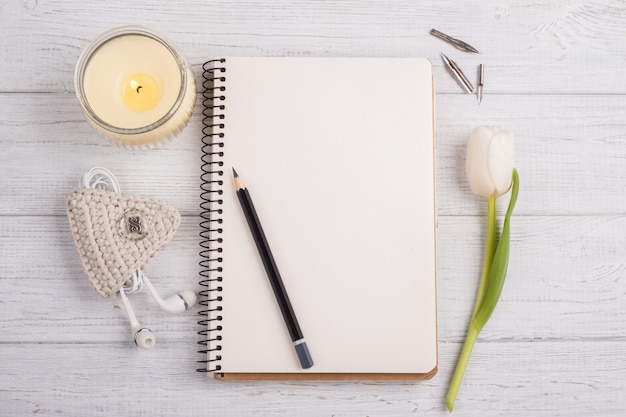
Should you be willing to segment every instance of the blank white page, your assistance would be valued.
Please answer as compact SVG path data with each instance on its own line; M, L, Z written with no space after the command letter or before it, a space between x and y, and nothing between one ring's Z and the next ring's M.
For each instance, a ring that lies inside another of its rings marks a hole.
M432 69L429 60L408 58L226 58L224 102L223 156L222 272L221 373L429 373L437 367L437 340L433 96ZM236 168L251 195L315 365L307 371L302 370L240 205L232 182L232 167Z

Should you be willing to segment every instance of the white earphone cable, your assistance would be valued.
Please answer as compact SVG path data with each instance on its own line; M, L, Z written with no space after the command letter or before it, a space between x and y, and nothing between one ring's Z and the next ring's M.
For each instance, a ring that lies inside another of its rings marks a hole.
M90 189L100 189L120 193L120 186L118 180L110 170L102 167L94 167L85 173L82 178L80 183L80 187Z

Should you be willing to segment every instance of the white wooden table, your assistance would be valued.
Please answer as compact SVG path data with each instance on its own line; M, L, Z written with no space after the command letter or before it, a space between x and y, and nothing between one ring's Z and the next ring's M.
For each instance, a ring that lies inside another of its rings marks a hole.
M4 0L0 5L0 403L2 416L122 416L126 415L237 416L365 416L446 415L444 398L472 311L482 257L486 204L469 190L464 173L465 142L473 126L492 123L515 131L521 190L512 225L512 250L508 277L501 301L475 347L453 415L464 416L622 416L626 411L626 116L626 3L622 0L515 0L460 2L452 0L402 1L150 1ZM111 146L96 135L85 120L74 95L73 72L80 51L99 33L121 24L143 24L166 34L182 51L200 82L201 64L208 59L229 55L290 56L422 56L433 60L436 81L439 307L440 367L434 379L422 382L216 382L197 372L197 311L174 317L160 311L146 293L132 297L139 317L157 333L158 343L152 351L140 351L129 342L130 332L120 301L99 298L85 279L67 225L63 201L85 170L98 165L114 170L125 192L157 196L175 205L183 215L181 230L147 270L164 295L185 287L198 288L198 232L201 119L199 102L189 125L176 139L160 149L134 152ZM482 106L458 87L442 65L440 51L455 59L473 82L479 62L486 66L485 96ZM480 56L459 52L427 33L433 27L461 38L481 50Z

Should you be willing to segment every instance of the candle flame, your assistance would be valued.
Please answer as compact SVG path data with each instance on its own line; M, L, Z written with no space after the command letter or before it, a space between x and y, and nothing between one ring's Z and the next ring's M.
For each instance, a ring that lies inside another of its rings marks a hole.
M132 90L137 91L135 92L139 93L139 89L143 87L137 82L138 81L132 80L130 82L130 86Z
M161 84L155 78L148 74L142 73L136 73L130 75L121 82L120 86L122 87L121 96L122 103L131 110L137 112L144 112L153 109L160 103L162 96Z

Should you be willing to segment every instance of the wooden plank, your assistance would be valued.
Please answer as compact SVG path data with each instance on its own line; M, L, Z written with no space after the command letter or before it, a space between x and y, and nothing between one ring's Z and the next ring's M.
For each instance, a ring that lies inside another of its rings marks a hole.
M150 351L142 351L117 344L92 344L46 345L0 345L4 369L0 377L0 399L3 415L86 415L95 416L132 415L239 416L243 415L292 416L348 415L391 416L413 415L438 416L445 414L444 397L460 347L459 343L443 344L440 349L440 372L432 380L416 382L314 382L310 381L272 382L229 382L212 380L194 371L197 357L193 344L164 343ZM470 361L454 412L455 416L562 416L579 417L594 415L620 417L626 405L626 372L623 343L606 341L582 343L557 341L533 343L511 341L502 343L479 342Z
M620 96L547 96L487 95L481 107L476 107L473 97L450 95L437 95L436 103L438 156L437 161L437 185L438 211L440 215L482 215L486 209L480 198L472 194L466 181L464 169L465 147L471 129L482 124L494 124L508 128L516 134L516 157L521 180L520 194L516 215L540 215L619 214L624 212L622 185L626 178L626 128L626 101ZM84 171L98 165L107 167L117 174L124 192L157 196L173 204L183 213L193 215L199 212L201 112L199 103L188 127L176 138L158 150L130 151L111 145L96 135L85 120L73 94L0 94L0 147L3 153L0 175L3 197L0 201L0 214L64 214L64 198L76 184ZM500 206L505 207L507 199L503 199Z
M65 217L12 217L0 217L3 233L0 239L0 258L6 260L0 267L0 298L4 299L5 313L0 320L6 327L1 340L21 343L111 341L130 342L132 337L128 320L120 298L106 299L99 296L86 278ZM201 290L198 284L199 260L198 220L185 216L175 237L144 270L164 298L183 289ZM194 344L198 339L196 332L201 329L197 326L199 306L183 314L171 315L161 310L146 289L140 294L128 295L139 322L155 332L157 339L170 340L186 340Z
M509 272L501 300L493 316L481 335L483 339L496 340L613 339L624 340L623 330L626 325L624 298L626 294L626 269L620 248L626 246L626 217L545 217L521 216L512 219L512 241ZM119 299L104 299L97 295L86 279L64 217L0 217L0 259L0 297L3 313L0 317L2 341L15 343L130 342L130 329ZM482 218L453 216L440 218L438 233L439 338L443 343L462 340L468 326L481 268L485 226ZM173 239L145 270L164 297L184 288L198 289L198 223L195 217L184 217L181 227ZM130 297L139 320L164 340L196 340L198 306L190 314L170 315L161 311L145 290Z
M170 37L198 73L204 60L227 55L358 56L424 56L435 62L437 77L446 74L439 52L451 54L472 80L476 80L476 68L480 62L486 65L486 90L490 93L580 93L625 94L626 88L622 81L623 57L626 53L624 16L626 7L623 2L602 0L548 3L538 0L521 3L511 0L473 5L469 14L453 0L428 3L399 2L392 8L385 2L374 1L313 3L302 1L283 3L276 9L261 2L241 2L238 7L230 1L213 1L209 8L192 0L178 0L175 7L158 6L146 0L129 3L119 0L101 2L96 9L91 4L64 0L52 2L37 1L7 2L2 6L3 24L0 30L0 50L4 51L0 65L0 92L73 91L74 66L82 49L100 33L113 27L132 22L137 15L143 25L156 28ZM465 54L427 34L433 26L469 42L481 51L481 56ZM447 73L438 86L438 92L463 93Z

